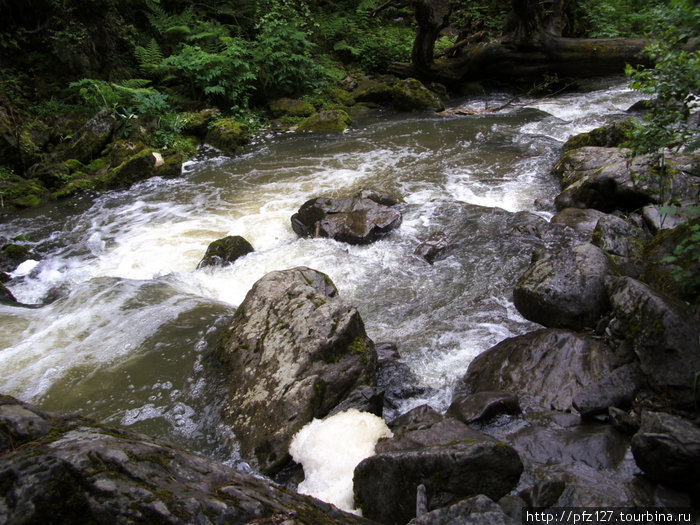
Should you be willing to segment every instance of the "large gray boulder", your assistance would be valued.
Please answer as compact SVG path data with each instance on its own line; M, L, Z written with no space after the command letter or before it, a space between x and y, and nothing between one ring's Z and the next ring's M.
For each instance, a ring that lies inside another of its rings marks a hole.
M289 520L299 523L359 524L367 521L307 496L299 495L194 453L183 451L165 443L145 436L107 427L77 416L58 416L46 413L7 396L0 396L0 522L5 524L38 523L71 524L75 523L110 524L165 524L226 523L230 524L277 523Z
M669 199L675 199L679 201L692 201L697 195L699 182L697 178L699 165L698 154L673 154L669 152L665 158L665 167L666 173L663 178L658 175L658 166L653 156L649 155L631 157L629 150L622 148L584 147L566 152L553 168L553 173L560 178L563 189L562 193L556 198L555 203L558 209L569 207L592 208L608 213L615 210L632 211L652 203L659 203Z
M354 475L355 500L360 506L365 517L386 524L402 525L416 516L416 492L419 485L425 485L427 497L427 507L429 511L452 504L465 497L476 494L484 494L492 499L498 499L512 490L517 483L523 468L520 458L513 448L495 440L465 441L413 450L380 453L365 459L356 467Z
M694 314L686 304L670 297L662 295L637 280L628 277L610 278L608 283L613 316L609 325L609 330L613 335L630 342L640 364L641 369L652 387L666 396L667 401L689 406L694 403L694 384L695 374L700 368L700 327Z
M68 159L76 159L84 163L88 163L99 155L110 139L116 125L116 119L113 113L110 109L103 109L96 114L89 120L85 124L78 134L69 142L62 153L63 158Z
M289 460L288 448L294 434L314 418L322 418L357 390L375 385L377 357L373 342L367 337L362 320L357 310L339 297L337 290L327 275L305 267L269 273L255 283L238 309L220 344L219 355L228 372L228 397L222 413L240 442L243 456L255 462L264 473L275 473Z
M420 406L396 419L392 425L393 437L379 442L376 447L376 454L364 460L356 467L354 475L355 502L362 508L363 516L388 524L403 524L416 516L417 489L424 484L427 501L425 505L428 511L452 504L466 496L482 493L496 499L506 494L515 486L522 472L522 461L511 447L489 436L476 431L459 421L441 415L428 406Z
M580 330L586 327L594 327L599 319L608 310L608 299L604 281L611 273L611 266L605 254L598 248L588 243L583 243L570 248L564 249L549 257L538 260L518 280L513 293L514 303L519 312L528 319L548 327Z
M454 399L479 392L507 391L517 395L522 409L527 412L555 409L563 411L571 410L573 397L585 386L602 380L611 370L612 352L601 342L585 335L565 330L544 329L505 340L479 355L471 362L466 373L455 388Z
M303 204L291 218L292 228L301 237L325 237L352 244L367 244L377 240L391 231L399 227L402 221L402 215L395 205L395 201L385 202L372 193L367 197L359 195L351 198L336 199L323 197L314 198Z
M643 411L642 416L642 422L640 430L632 439L632 450L636 463L645 473L650 478L665 484L680 487L684 490L691 492L700 489L700 428L688 420L667 413Z
M631 257L638 257L641 255L643 244L650 239L650 234L644 230L619 217L612 215L603 215L597 222L593 230L592 243L597 246L610 255L628 258Z

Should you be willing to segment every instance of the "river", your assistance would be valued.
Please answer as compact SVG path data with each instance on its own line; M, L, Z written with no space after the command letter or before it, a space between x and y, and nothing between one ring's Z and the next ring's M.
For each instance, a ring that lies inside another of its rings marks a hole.
M568 136L610 122L641 97L619 79L591 85L590 90L536 99L522 97L499 112L462 116L381 113L362 119L342 135L279 134L262 137L242 155L231 159L209 150L184 166L181 179L151 179L127 190L74 200L23 213L0 225L0 237L26 236L41 259L20 264L7 286L18 300L35 308L0 305L0 391L50 411L75 412L162 438L225 461L237 462L235 440L219 423L216 398L221 394L222 374L211 355L222 329L255 281L270 271L305 265L329 274L346 300L357 306L373 341L396 341L402 360L428 393L403 400L398 412L426 402L443 411L448 406L453 382L465 372L472 358L503 339L538 327L520 316L511 301L512 285L526 265L530 253L504 254L488 235L476 235L469 249L430 265L412 255L416 246L433 232L450 228L449 203L457 201L514 211L531 210L549 219L552 210L534 202L552 202L559 185L549 172ZM325 239L298 239L291 229L290 217L307 199L317 196L343 196L370 186L404 197L405 213L402 228L371 246L351 246ZM226 235L241 235L251 242L256 251L226 268L195 270L209 243ZM452 101L450 108L498 107L510 96L498 92L485 97Z

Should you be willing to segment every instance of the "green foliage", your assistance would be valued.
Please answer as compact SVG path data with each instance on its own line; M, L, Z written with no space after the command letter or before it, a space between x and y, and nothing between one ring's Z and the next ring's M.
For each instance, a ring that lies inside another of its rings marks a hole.
M214 53L209 52L196 45L185 45L178 54L172 55L164 60L160 65L168 70L173 77L183 79L188 83L191 95L195 100L220 101L231 107L245 107L254 88L255 75L251 69L251 56L245 41L237 37L223 37L220 39L222 48L220 52Z
M320 86L324 80L321 70L313 58L314 45L310 40L305 18L299 15L309 11L305 1L295 2L288 0L275 0L267 3L268 11L261 17L257 27L259 31L253 51L253 60L255 64L258 84L262 95L268 98L274 98L284 96L294 96Z
M658 18L657 9L666 3L662 0L583 0L579 4L575 14L576 31L592 38L611 38L640 36L650 31L654 20Z
M409 61L416 30L404 23L398 23L388 20L378 20L370 16L369 11L359 9L354 13L329 13L317 15L316 34L316 39L323 43L325 47L339 59L349 63L355 64L367 72L385 72L389 64L396 61Z
M665 148L678 150L695 151L700 144L700 134L697 121L691 114L698 109L700 102L700 51L689 52L682 49L683 45L700 24L700 10L696 9L689 0L679 0L672 3L673 8L666 13L666 29L659 41L649 46L646 51L655 63L654 68L635 68L628 66L627 73L632 79L632 87L644 93L652 96L651 104L642 121L637 121L635 127L629 135L629 146L633 148L635 154L654 153L662 155Z
M663 259L663 262L673 265L673 269L671 274L676 281L682 284L685 292L691 295L696 295L700 290L700 274L697 273L697 269L700 262L700 222L696 219L688 223L682 239L678 243L675 247L672 255ZM700 216L700 207L685 207L683 211L696 217ZM671 214L679 212L675 211Z

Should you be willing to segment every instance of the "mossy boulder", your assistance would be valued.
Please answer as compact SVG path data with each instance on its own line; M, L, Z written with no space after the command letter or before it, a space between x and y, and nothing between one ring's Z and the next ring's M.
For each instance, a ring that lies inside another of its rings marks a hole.
M238 153L250 142L252 137L249 129L247 125L233 119L227 118L214 121L210 126L205 141L212 146L229 155L234 155Z
M185 125L183 129L183 133L197 137L201 140L204 140L211 124L213 122L220 118L220 110L211 108L209 109L205 109L196 113L188 113L183 116Z
M424 86L418 79L408 78L396 82L393 86L394 93L392 101L394 106L401 111L428 110L441 111L445 109L444 103L438 95Z
M116 119L110 110L103 109L90 119L85 124L75 138L69 142L61 152L62 158L68 158L77 159L83 163L87 163L99 156L101 152L110 140L116 125Z
M634 127L632 119L624 119L607 125L596 128L588 132L578 134L569 138L561 148L566 151L588 146L603 147L615 147L620 146L627 140L627 133L631 131Z
M284 116L297 117L309 117L317 111L312 104L298 99L282 98L270 102L268 107L273 117L280 117Z
M39 181L34 179L26 179L20 176L10 172L0 172L0 194L2 195L3 211L10 211L20 209L35 207L48 199L49 192L45 186Z
M339 88L333 88L330 93L330 98L334 103L339 104L345 106L351 106L355 104L355 100L351 93L345 89Z
M357 102L370 102L385 105L392 105L400 111L428 110L441 111L445 108L441 97L426 87L419 80L411 78L399 80L392 78L384 80L374 79L362 79L352 94Z
M39 255L33 252L31 246L15 243L4 244L0 250L0 270L5 271L12 271L21 263L29 259L40 259Z
M228 236L214 241L209 245L203 258L197 266L198 269L210 266L225 266L233 264L237 259L254 251L253 247L247 240L240 236Z
M102 189L107 189L126 188L137 182L141 181L156 175L156 165L157 159L154 155L152 150L146 148L137 153L106 173L98 178L98 186Z
M349 126L351 122L351 118L345 111L336 109L337 110L325 110L311 116L299 124L298 131L308 131L322 133L339 133L345 131Z

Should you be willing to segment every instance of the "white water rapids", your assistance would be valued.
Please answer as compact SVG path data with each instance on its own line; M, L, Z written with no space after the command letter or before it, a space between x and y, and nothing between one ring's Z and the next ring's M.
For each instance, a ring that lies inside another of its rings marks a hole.
M153 179L127 189L31 212L0 225L0 237L27 236L41 259L18 268L7 286L21 303L41 305L33 308L0 305L0 391L57 412L74 411L151 434L224 459L236 453L220 428L212 399L221 378L214 361L208 361L222 328L254 282L268 272L303 265L328 273L345 299L358 306L373 341L396 341L402 360L430 390L428 398L408 398L401 411L426 402L444 410L453 381L464 373L471 359L497 342L536 327L518 315L510 299L513 275L501 275L506 264L487 242L473 246L473 260L449 257L431 266L412 256L414 248L436 230L435 218L446 200L455 200L512 211L535 210L534 199L552 200L559 188L549 172L566 137L601 125L618 116L640 97L621 83L587 92L520 101L496 113L447 117L424 114L382 115L359 123L342 135L327 136L287 134L263 138L241 157L229 158L210 154L186 164L181 179ZM351 246L325 239L298 239L291 229L290 216L308 199L317 196L343 196L368 186L403 195L407 207L401 229L371 246ZM209 242L227 235L242 235L257 250L228 268L195 270ZM456 107L480 108L501 105L508 95L458 102Z

